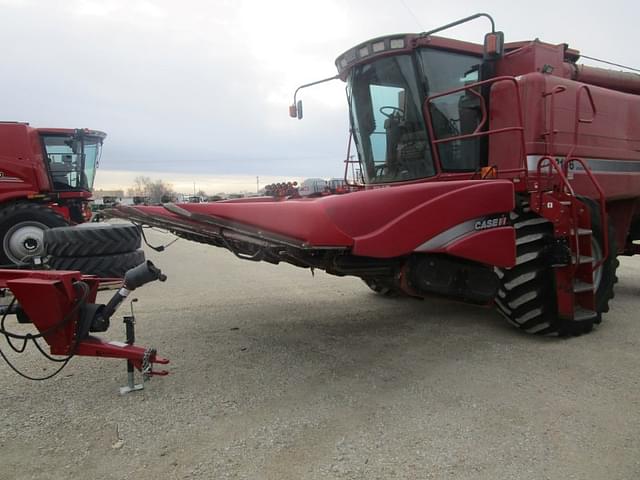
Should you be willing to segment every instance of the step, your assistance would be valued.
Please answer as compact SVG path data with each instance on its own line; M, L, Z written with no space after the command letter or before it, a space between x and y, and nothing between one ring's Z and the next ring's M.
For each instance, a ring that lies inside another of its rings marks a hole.
M594 285L590 283L584 282L579 280L575 280L574 283L573 288L573 292L576 293L589 292L593 292L594 288Z
M585 264L592 263L594 262L594 258L590 256L580 255L580 256L577 262L576 260L576 256L574 254L572 257L572 263L576 264Z
M595 311L586 309L581 307L576 307L574 312L574 316L573 320L576 321L580 321L587 320L593 318L597 316L597 314Z

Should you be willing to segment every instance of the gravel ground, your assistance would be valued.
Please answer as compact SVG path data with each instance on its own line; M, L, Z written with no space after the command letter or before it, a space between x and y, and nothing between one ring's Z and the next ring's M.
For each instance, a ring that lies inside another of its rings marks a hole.
M593 334L569 340L536 338L515 332L495 311L439 300L386 299L375 296L357 279L332 277L292 267L242 262L225 251L181 240L164 252L148 254L170 278L137 291L138 344L156 346L160 354L171 359L171 376L153 379L142 392L122 397L116 391L126 380L124 361L75 358L60 376L46 382L29 382L0 366L3 412L0 418L0 479L290 479L313 478L382 479L637 479L640 475L640 323L640 259L622 259L616 297L604 322ZM25 370L39 375L52 368L32 351L15 359ZM108 336L113 339L123 339L122 325L115 321ZM151 231L150 240L165 243L171 236Z

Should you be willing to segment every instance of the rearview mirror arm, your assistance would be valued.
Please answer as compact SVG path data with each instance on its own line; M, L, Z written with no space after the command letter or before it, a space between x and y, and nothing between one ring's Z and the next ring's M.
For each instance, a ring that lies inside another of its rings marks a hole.
M301 85L295 90L293 99L293 103L290 108L290 116L300 119L302 118L302 112L300 108L302 103L298 104L297 99L297 95L299 90L312 86L341 78L336 73L336 75L323 79L309 83Z

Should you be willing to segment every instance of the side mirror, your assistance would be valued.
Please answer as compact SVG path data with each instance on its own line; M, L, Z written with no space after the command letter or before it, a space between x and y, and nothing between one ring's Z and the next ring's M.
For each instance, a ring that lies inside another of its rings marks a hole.
M302 101L298 100L296 105L295 103L289 106L289 113L290 117L299 119L299 120L303 118L303 110Z
M487 59L494 60L502 57L504 50L504 33L499 31L497 32L491 32L486 34L484 40L484 58Z
M296 89L293 96L294 102L293 104L289 106L289 113L290 117L299 119L299 120L303 118L303 108L301 100L296 101L297 94L301 89L340 78L339 75L334 75L334 76L313 82L302 85Z

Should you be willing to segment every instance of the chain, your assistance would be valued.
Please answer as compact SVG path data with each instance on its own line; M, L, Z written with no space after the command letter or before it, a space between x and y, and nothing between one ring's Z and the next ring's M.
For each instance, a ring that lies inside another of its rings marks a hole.
M156 356L156 348L147 348L143 354L142 363L142 367L141 372L143 376L143 381L146 381L150 379L152 370L152 365L151 358Z

